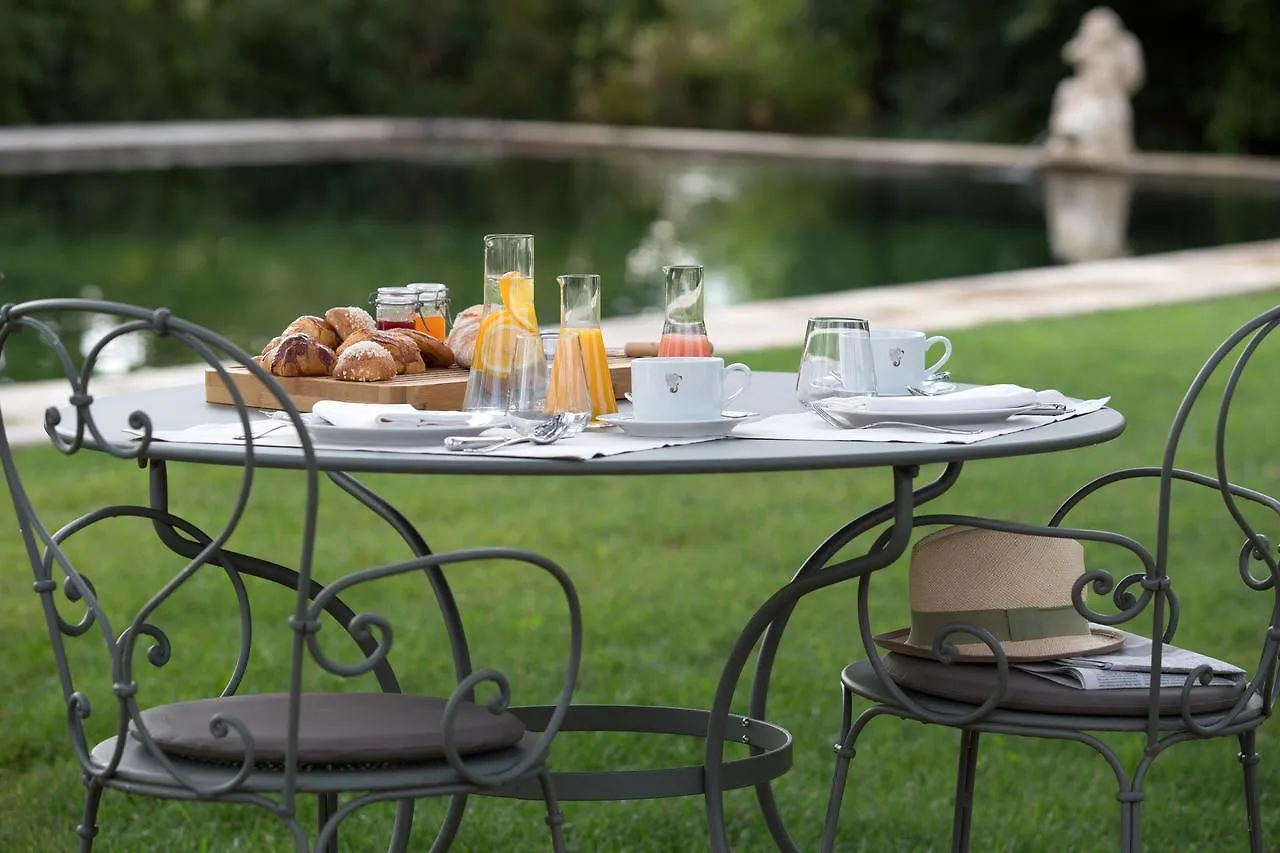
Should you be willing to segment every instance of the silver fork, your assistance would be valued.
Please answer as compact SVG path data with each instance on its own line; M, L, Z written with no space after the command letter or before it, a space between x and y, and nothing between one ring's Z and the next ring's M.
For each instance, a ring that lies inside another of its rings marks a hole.
M982 429L975 429L937 426L919 423L896 421L878 421L860 425L858 428L901 427L950 434L965 434L969 435L981 433Z

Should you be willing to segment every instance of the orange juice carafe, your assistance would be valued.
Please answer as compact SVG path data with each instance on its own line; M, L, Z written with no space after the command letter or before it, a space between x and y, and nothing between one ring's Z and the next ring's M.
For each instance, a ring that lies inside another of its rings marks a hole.
M592 418L618 411L602 334L600 327L600 310L601 279L597 274L574 274L558 276L561 300L561 334L576 333L579 341L592 405Z
M538 327L534 303L533 235L485 235L484 242L484 301L463 406L466 411L506 412L516 336L524 332L538 334Z
M664 325L658 352L658 357L703 357L712 355L712 347L707 335L704 319L703 280L703 267L699 265L679 265L663 267L666 278L665 291L666 296Z

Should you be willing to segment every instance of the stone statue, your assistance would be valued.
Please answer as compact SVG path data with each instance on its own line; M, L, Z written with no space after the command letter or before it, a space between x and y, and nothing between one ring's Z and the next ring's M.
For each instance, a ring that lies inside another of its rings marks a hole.
M1062 49L1063 60L1074 68L1074 75L1061 81L1054 94L1046 150L1051 160L1090 163L1107 163L1124 159L1133 149L1132 117L1130 98L1144 82L1144 61L1140 44L1109 7L1097 7L1084 14L1077 33Z

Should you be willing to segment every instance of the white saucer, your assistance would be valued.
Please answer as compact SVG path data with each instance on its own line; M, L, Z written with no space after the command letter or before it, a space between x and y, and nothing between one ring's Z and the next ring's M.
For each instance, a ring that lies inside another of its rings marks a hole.
M735 412L708 420L680 421L637 421L632 414L607 414L599 416L598 420L618 427L628 434L640 437L686 438L716 437L726 435L738 424L749 423L759 419L759 413Z

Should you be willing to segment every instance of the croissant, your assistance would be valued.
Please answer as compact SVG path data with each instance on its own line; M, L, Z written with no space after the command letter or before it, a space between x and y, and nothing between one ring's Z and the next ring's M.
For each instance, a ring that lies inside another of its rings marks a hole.
M358 330L374 330L377 326L369 313L362 308L353 306L331 308L324 314L324 320L334 329L338 338L341 342Z
M264 346L256 360L264 366L269 366L270 362L270 357L283 339L285 335L279 335L274 337Z
M430 335L415 329L388 329L387 332L407 338L416 345L426 368L435 368L448 367L454 364L455 357L448 345Z
M330 374L337 360L334 351L310 336L302 333L296 333L283 337L269 357L268 370L274 375L284 377L309 376L321 376Z
M372 341L359 341L346 348L338 358L332 374L335 379L351 381L379 381L393 378L397 373L398 365L390 352L380 345Z
M305 315L297 318L283 330L282 335L288 335L294 333L304 333L310 335L324 345L332 348L338 345L339 339L335 328L323 318L312 315Z
M458 314L455 319L453 328L447 338L446 343L452 351L458 365L462 367L470 367L473 359L476 341L478 334L480 318L483 311L483 305L473 305Z

